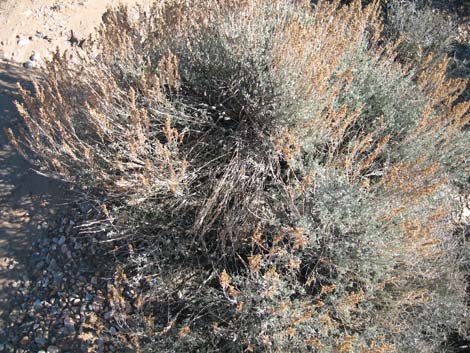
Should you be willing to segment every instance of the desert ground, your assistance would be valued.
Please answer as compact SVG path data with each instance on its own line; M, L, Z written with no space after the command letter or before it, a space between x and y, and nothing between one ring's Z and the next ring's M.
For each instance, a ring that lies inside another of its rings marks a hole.
M110 0L64 0L58 1L36 0L0 0L0 163L1 167L0 174L0 352L8 351L16 347L14 340L20 341L23 337L8 337L6 332L11 321L12 310L21 304L18 300L18 291L28 287L35 269L30 267L30 260L34 253L32 245L49 226L48 219L53 218L57 211L69 205L69 187L62 183L41 176L13 149L3 131L6 128L15 126L19 122L13 101L18 98L17 93L18 82L27 87L43 63L57 47L63 50L71 49L71 30L76 38L81 39L89 35L100 22L102 15L109 6L115 6L118 2ZM151 1L126 0L121 2L129 5L140 4L148 6ZM24 338L24 352L29 352L27 342ZM38 347L42 346L40 337ZM54 351L54 346L49 350Z

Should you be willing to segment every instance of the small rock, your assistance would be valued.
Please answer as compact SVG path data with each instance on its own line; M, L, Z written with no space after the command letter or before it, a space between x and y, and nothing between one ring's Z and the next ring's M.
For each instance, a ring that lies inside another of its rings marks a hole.
M98 344L98 352L103 352L104 350L104 340L100 338L101 339L97 339L96 342L97 346Z
M24 63L23 62L23 67L26 68L28 68L29 69L34 67L35 65L35 63L33 61L29 60L27 61Z
M73 228L73 225L68 225L65 231L65 232L68 237L71 233Z
M45 34L39 31L36 31L36 32L35 36L40 39L43 39L47 36L43 35Z
M65 236L62 236L58 239L57 244L61 246L62 245L64 244L66 239Z
M19 47L20 45L20 47L23 46L24 46L30 43L31 41L28 39L22 38L20 39L19 39L17 43Z
M110 320L113 316L113 312L111 311L106 312L104 315L104 319L106 320Z
M113 326L111 326L110 330L109 330L111 335L114 336L117 334L117 329Z
M58 347L56 346L49 346L47 350L47 353L60 353L60 351Z
M60 270L59 269L59 267L56 260L54 259L52 259L48 267L48 271L52 272Z
M34 303L33 306L35 310L40 310L42 308L42 304L41 300L37 299Z
M43 279L42 283L42 287L44 288L48 287L49 283L49 277L48 279L47 277Z
M39 53L33 52L33 54L31 55L29 59L34 62L35 61L39 61L40 59L40 55Z
M72 301L72 305L75 306L76 306L80 305L81 301L79 298L74 298Z
M20 344L24 346L28 345L30 341L29 337L28 336L24 336L20 341Z
M75 323L72 318L68 317L64 318L64 327L71 333L75 333Z
M57 306L52 306L49 310L49 314L52 315L57 315L59 311L59 307Z
M45 346L46 342L45 338L42 336L37 336L34 340L37 345L41 347Z
M53 274L53 281L55 286L57 286L61 284L63 282L64 278L64 274L61 272L57 272Z

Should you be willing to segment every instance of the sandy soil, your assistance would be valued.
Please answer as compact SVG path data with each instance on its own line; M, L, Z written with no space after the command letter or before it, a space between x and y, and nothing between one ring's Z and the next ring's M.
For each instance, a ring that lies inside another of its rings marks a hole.
M66 49L70 47L71 29L78 39L86 38L100 22L102 15L109 6L116 6L120 3L132 6L136 4L147 6L153 2L152 0L122 0L118 1L108 0L63 0L57 1L47 0L0 0L0 49L3 53L4 58L21 63L25 62L34 52L39 54L42 58L50 55L50 51L56 48Z

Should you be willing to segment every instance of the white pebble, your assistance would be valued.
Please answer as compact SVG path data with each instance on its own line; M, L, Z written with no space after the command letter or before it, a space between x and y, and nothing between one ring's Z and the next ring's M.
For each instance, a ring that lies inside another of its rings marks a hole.
M28 44L32 42L28 39L22 38L23 39L19 39L17 43L19 47L24 46Z
M33 61L39 61L40 59L40 54L35 52L32 52L34 53L30 56L30 60Z

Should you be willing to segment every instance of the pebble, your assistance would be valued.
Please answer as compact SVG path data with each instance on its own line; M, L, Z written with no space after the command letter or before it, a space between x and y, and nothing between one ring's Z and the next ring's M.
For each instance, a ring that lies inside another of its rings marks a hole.
M63 282L64 278L64 274L61 272L57 272L53 274L53 281L55 286L57 286L61 284Z
M79 298L76 298L72 300L72 305L75 306L76 306L80 305L81 301Z
M41 300L37 299L34 303L33 306L35 310L40 310L42 308L42 304Z
M100 338L96 340L96 344L98 345L98 350L99 352L103 352L104 350L104 343L103 339Z
M36 265L36 269L38 269L38 270L43 268L45 264L44 261L39 261Z
M110 320L113 316L113 312L111 311L106 312L104 315L104 319L106 320Z
M19 47L24 46L28 44L32 42L30 40L25 38L20 38L22 39L19 39L17 43Z
M44 288L48 287L49 283L49 277L48 279L47 277L43 279L42 283L42 287Z
M58 347L56 346L49 346L47 350L47 353L60 353L60 351Z
M23 67L26 68L28 68L29 69L34 67L35 65L35 63L33 61L29 60L27 61L24 63L23 62Z
M41 347L43 347L46 343L46 341L44 337L42 336L37 336L34 340L37 345Z
M61 236L58 240L57 243L58 245L62 245L64 244L66 239L65 236Z
M52 259L49 264L48 269L48 271L52 272L57 271L59 270L59 266L57 265L57 261L54 259Z
M67 236L71 234L73 227L73 225L71 224L69 225L68 225L65 231L65 232Z
M65 318L64 319L64 325L65 329L71 333L75 333L75 323L72 318L68 317L67 317Z
M38 53L32 52L34 53L30 56L29 60L34 62L35 61L39 61L40 59L40 54Z
M36 32L35 36L40 39L44 39L46 37L45 34L39 31L36 31Z

